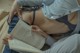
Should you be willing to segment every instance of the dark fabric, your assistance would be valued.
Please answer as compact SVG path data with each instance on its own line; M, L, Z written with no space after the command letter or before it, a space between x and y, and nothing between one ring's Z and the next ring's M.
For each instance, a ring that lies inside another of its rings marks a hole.
M35 19L35 15L36 11L34 9L33 14L33 20L31 25L34 25Z
M35 20L35 18L36 10L40 9L40 6L32 6L34 7L27 6L23 6L22 10L25 11L33 11L33 19L31 24L32 26L34 24ZM26 24L30 25L29 23ZM24 20L24 22L25 22L25 21Z
M8 33L10 33L16 25L19 19L16 15L15 15L12 20L10 24L9 25ZM3 53L20 53L18 52L17 52L13 50L12 51L9 47L9 45L6 45L4 50Z
M10 49L8 45L6 45L4 50L3 53L20 53L13 50Z
M73 31L76 27L76 25L72 24L68 21L68 16L67 15L57 19L56 20L58 21L66 24L70 30L71 31Z
M19 19L16 15L15 15L11 21L10 25L9 23L9 28L8 33L10 33L16 25Z
M22 6L22 8L20 8L24 11L32 11L40 9L43 5L41 6L31 6L33 7L29 6Z
M11 21L11 23L9 25L8 33L10 33L16 25L19 20L19 18L15 15ZM19 53L15 51L10 49L9 46L10 45L6 45L3 53ZM33 12L33 17L32 26L34 24L35 16L35 9ZM26 22L26 23L30 25L30 24ZM25 22L25 21L24 20L24 22Z
M80 30L79 33L80 35Z

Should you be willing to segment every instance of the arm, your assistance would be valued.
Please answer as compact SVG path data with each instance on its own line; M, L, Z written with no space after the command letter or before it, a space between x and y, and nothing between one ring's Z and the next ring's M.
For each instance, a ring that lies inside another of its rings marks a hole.
M10 23L13 16L14 16L15 12L18 13L20 7L17 2L16 0L15 0L10 11L9 16L8 23Z
M34 25L32 25L32 31L35 32L39 33L40 34L46 38L49 36L48 34L41 30L38 26Z
M46 33L39 28L38 26L34 25L32 25L32 31L34 32L38 32L39 33L46 38L46 44L50 45L51 47L55 41L55 40Z
M7 36L3 38L3 42L4 44L8 44L8 40L12 40L13 38L11 34L7 34Z

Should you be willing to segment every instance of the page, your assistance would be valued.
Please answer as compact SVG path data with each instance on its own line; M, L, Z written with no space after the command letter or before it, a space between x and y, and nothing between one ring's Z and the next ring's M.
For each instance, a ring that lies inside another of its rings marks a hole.
M23 52L21 51L26 52L30 52L37 53L41 53L42 51L36 48L31 46L31 45L25 43L16 39L12 39L14 40L8 40L9 44L9 47L14 50L20 51Z
M32 46L37 48L40 49L44 46L45 42L45 38L41 35L35 32L32 32L31 30L31 26L30 26L21 20L19 20L19 21L13 30L12 29L11 36L12 34L14 38L24 42L27 44L32 45Z

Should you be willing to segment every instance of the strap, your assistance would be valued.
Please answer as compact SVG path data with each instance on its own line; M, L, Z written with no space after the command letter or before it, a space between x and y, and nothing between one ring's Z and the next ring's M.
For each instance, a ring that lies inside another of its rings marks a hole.
M31 25L35 25L34 24L35 18L35 9L33 12L33 19ZM29 26L30 24L27 22L25 22L23 19L24 22L28 24Z
M35 14L36 10L34 6L33 14L33 18L31 26L32 24L33 26L35 19Z
M80 11L79 9L78 14L77 25L75 29L72 33L72 34L77 33L79 33L80 29Z

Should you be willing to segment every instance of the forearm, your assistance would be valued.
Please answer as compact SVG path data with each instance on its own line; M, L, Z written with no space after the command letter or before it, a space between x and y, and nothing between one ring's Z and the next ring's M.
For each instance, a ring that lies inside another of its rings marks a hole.
M47 38L48 36L48 34L41 29L39 29L41 28L36 25L32 25L32 31L35 32L39 33L40 34L44 37Z
M40 34L44 37L46 38L46 43L51 46L52 45L54 45L52 44L56 41L45 32L37 26L36 25L32 25L32 31L36 32Z
M43 31L41 31L40 34L46 38L46 45L47 43L50 47L51 46L55 43L55 39L54 39L46 33Z
M49 35L43 31L39 32L47 39Z
M50 36L48 36L45 43L49 45L50 46L51 46L57 41L55 39Z
M12 18L15 12L19 11L20 6L18 5L17 1L14 1L13 5L12 6L11 10L9 14L9 17Z
M46 44L50 45L51 47L55 42L57 40L54 39L46 33L42 31L42 35L46 38Z

